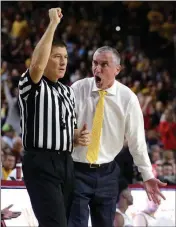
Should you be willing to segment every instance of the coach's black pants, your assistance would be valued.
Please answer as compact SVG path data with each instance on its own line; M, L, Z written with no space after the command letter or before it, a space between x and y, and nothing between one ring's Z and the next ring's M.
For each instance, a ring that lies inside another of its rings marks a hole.
M89 211L91 217L92 227L112 227L114 219L115 214L118 191L118 181L120 170L116 162L112 160L112 162L101 166L97 168L90 168L89 164L74 162L75 170L75 184L73 200L70 214L68 227L88 227Z
M48 152L44 150L41 152L37 152L28 150L24 156L23 161L23 169L24 179L26 186L31 202L33 210L37 219L39 223L39 227L66 227L69 214L69 209L71 205L71 201L73 184L73 162L70 153L66 152L56 153L58 152Z

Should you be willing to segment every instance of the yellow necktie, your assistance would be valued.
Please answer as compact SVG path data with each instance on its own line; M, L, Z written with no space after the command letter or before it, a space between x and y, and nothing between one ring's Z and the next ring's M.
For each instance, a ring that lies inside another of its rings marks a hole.
M96 107L96 109L93 121L92 132L92 138L91 142L88 147L87 156L86 154L87 159L91 164L96 162L97 158L98 160L98 155L100 147L100 141L102 129L103 122L104 110L104 98L107 92L102 90L100 90L99 93L100 97L98 103Z

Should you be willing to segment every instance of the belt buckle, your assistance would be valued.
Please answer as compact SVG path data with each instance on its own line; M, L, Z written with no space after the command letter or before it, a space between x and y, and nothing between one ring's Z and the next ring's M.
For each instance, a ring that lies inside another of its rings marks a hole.
M96 168L100 167L100 164L93 164L93 163L88 166L91 168ZM95 166L96 165L98 166Z

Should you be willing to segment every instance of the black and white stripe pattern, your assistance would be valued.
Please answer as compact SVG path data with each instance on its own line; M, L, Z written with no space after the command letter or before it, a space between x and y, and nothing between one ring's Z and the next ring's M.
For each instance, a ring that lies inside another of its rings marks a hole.
M23 146L26 148L42 148L47 149L69 151L71 152L73 148L73 138L74 130L76 126L75 105L75 101L74 94L71 88L65 86L59 82L55 83L50 81L45 77L43 76L41 80L38 84L34 84L31 79L29 73L28 69L21 77L19 83L19 101L21 116L21 123Z

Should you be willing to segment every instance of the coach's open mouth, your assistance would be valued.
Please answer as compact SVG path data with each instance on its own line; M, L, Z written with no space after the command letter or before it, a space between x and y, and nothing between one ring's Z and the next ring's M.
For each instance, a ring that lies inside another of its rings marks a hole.
M101 78L99 76L95 76L96 83L100 83L101 82Z

